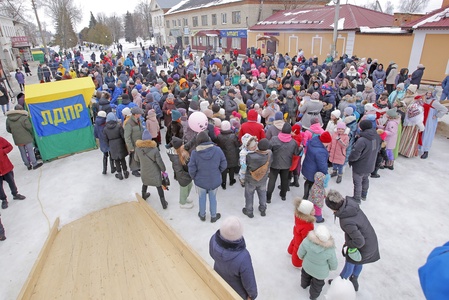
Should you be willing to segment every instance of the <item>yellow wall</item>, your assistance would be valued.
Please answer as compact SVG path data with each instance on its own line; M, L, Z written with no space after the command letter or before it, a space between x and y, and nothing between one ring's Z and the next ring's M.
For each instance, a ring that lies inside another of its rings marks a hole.
M421 57L420 63L426 67L423 76L423 80L428 80L440 82L445 78L446 67L448 63L449 59L449 34L431 34L427 33L426 36L423 51Z
M367 58L378 59L378 62L383 64L385 69L387 68L390 61L394 61L398 65L399 69L408 67L413 40L413 35L409 34L405 35L398 35L364 34L356 34L353 54L360 58Z

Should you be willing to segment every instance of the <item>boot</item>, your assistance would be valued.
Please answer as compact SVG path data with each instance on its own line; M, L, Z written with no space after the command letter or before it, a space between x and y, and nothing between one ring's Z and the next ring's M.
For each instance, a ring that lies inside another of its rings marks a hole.
M102 174L105 174L103 175L107 174L107 157L104 156L103 159L103 170Z
M113 159L110 157L109 158L111 170L111 174L115 173L116 171L115 163Z
M341 183L342 179L342 175L338 175L337 178L336 182L337 184Z
M331 173L331 177L335 177L339 174L337 174L337 170L333 170L332 175Z
M5 200L2 200L2 204L1 205L2 209L7 209L8 207L8 202L5 198Z
M422 154L421 159L425 159L428 158L428 151L426 151Z
M161 199L160 197L160 201L164 210L165 209L166 209L168 205L168 203L163 196Z
M211 223L215 223L217 220L221 218L221 214L220 213L216 213L216 216L215 217L211 217Z
M115 174L115 177L120 180L123 180L123 176L121 172L119 172Z
M129 176L129 172L127 171L122 172L124 173L124 177L126 180Z
M304 192L303 199L307 200L308 199L311 186L313 183L308 182L310 181L305 181L304 186Z
M380 175L377 173L379 169L377 166L374 171L375 172L372 172L370 177L373 178L380 178Z
M147 186L142 186L142 194L141 194L143 199L146 200L150 197L150 194L151 193L147 192Z
M393 167L394 163L394 160L389 160L386 165L386 169L387 168L391 170L394 170L394 165Z
M299 175L293 175L293 182L290 183L290 187L291 186L299 187L299 181L298 183L299 177Z
M351 275L349 279L352 283L356 292L358 291L359 287L358 281L358 277L353 275Z

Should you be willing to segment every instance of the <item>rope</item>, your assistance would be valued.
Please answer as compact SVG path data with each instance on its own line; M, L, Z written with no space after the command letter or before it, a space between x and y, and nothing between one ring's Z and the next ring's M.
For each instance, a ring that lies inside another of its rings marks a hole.
M42 168L40 168L39 173L38 180L37 197L39 204L41 208L42 213L45 217L47 221L48 225L49 233L51 229L51 224L49 219L47 215L44 210L44 208L41 201L39 196L40 192L40 182L42 174Z

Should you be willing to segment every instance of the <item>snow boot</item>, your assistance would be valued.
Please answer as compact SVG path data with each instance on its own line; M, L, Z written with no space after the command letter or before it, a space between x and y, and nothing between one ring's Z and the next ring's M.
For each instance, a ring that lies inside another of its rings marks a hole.
M299 181L298 183L299 177L299 175L293 175L293 181L288 185L291 186L299 187Z
M253 218L254 216L254 214L253 213L249 213L246 209L247 208L242 208L242 213L249 217L249 218Z
M8 202L5 198L5 200L2 200L2 206L1 204L2 209L7 209L8 207Z
M394 163L394 160L389 160L386 165L385 167L391 170L394 170L394 165L393 167Z
M332 175L331 173L331 177L335 177L339 174L337 174L337 170L333 170Z
M353 275L351 275L349 279L352 283L356 292L359 290L358 277Z
M109 158L111 170L111 174L114 174L116 171L115 163L114 161L110 156Z
M161 199L160 197L161 206L162 204L163 209L166 209L168 205L168 203L163 196Z
M337 178L336 182L337 184L341 183L342 179L342 175L338 175Z
M107 159L108 158L104 156L103 159L103 171L102 173L103 175L107 174L107 162L108 164Z
M141 194L143 199L146 200L150 197L151 194L148 192L147 191L147 186L142 186L142 192Z
M120 180L123 180L123 176L121 172L119 172L115 174L115 177Z
M221 218L221 214L220 213L216 213L216 216L215 217L211 217L211 223L215 223L217 220Z
M421 159L427 159L428 157L428 151L426 151L421 155Z
M128 171L124 171L123 174L124 174L124 178L127 179L129 176L129 172Z

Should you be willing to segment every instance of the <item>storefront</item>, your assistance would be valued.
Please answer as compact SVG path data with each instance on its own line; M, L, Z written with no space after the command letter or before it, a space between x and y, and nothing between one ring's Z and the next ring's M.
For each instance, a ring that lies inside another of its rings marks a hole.
M31 51L31 44L30 44L27 36L16 36L14 37L10 37L11 41L13 55L17 58L18 57L20 57L22 61L27 60L32 61L33 59Z
M223 51L227 53L232 50L237 49L239 54L244 54L246 53L247 45L247 30L245 29L243 30L220 30L221 43L221 47Z
M217 51L219 49L220 45L220 31L216 30L201 30L196 32L192 31L192 49L199 51L213 50Z

